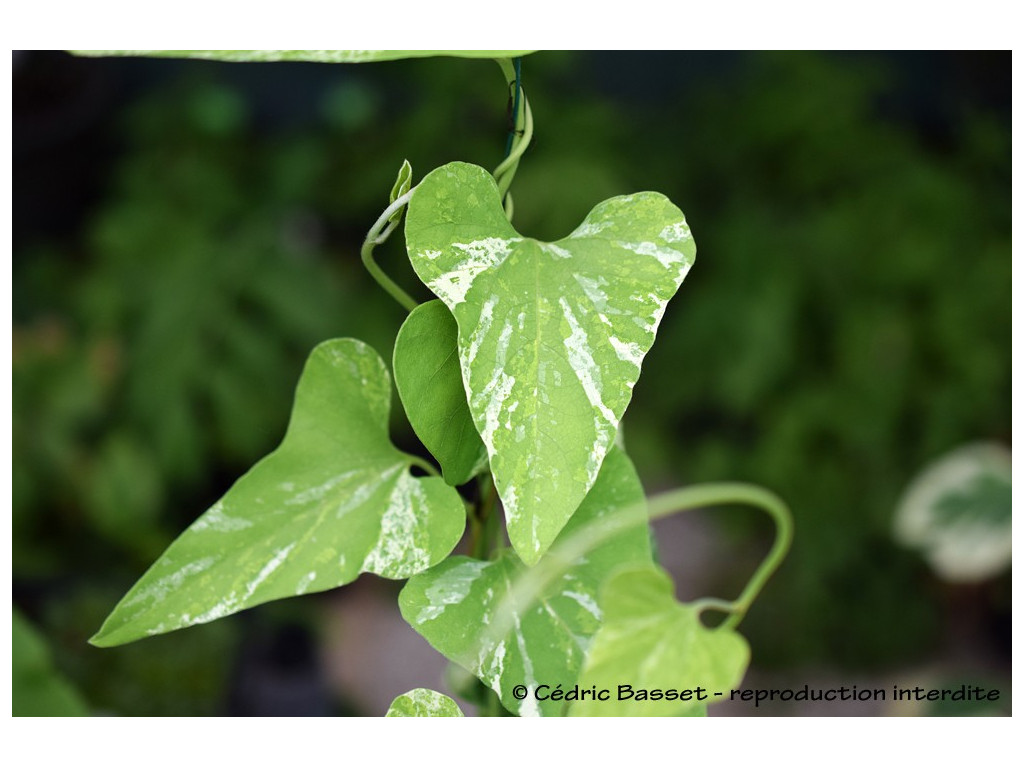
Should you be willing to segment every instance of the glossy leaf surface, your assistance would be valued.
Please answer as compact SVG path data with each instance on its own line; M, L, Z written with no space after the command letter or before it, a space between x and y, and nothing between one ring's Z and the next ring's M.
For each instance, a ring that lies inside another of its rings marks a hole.
M222 498L183 533L120 602L91 643L104 647L212 620L270 600L337 587L368 571L390 578L405 578L442 560L458 542L465 525L464 505L457 493L439 478L414 478L409 471L412 458L393 447L386 431L391 396L388 372L378 355L367 345L349 338L322 342L310 355L298 386L291 421L281 446L254 466Z
M562 529L597 478L666 307L694 260L695 247L683 214L661 194L646 192L613 198L597 205L571 235L552 244L520 236L507 220L495 181L482 167L453 162L428 174L412 194L406 221L407 249L416 273L453 312L459 327L459 357L473 419L490 456L490 465L505 509L511 542L523 561L533 565Z
M486 465L487 454L474 425L468 406L457 354L457 328L454 318L442 302L434 300L419 306L408 315L396 338L394 354L395 382L408 418L416 434L439 463L446 481L453 486L463 484Z
M600 603L605 619L590 648L580 680L580 686L611 690L610 701L587 701L574 704L569 712L575 716L675 716L704 714L708 704L721 699L713 694L720 691L727 697L730 689L739 684L749 661L749 649L745 640L733 630L705 628L694 608L676 601L671 578L657 567L620 571L602 588ZM690 700L618 700L618 686L626 684L635 690L694 691L700 686L710 698L700 702L694 693Z
M533 693L538 684L571 686L575 683L588 646L602 619L596 596L601 582L619 567L651 562L644 493L629 459L618 448L610 453L597 482L561 536L560 542L617 514L628 515L628 523L612 538L594 547L546 587L535 602L514 607L508 633L494 637L489 629L499 621L501 605L525 567L509 549L491 563L460 556L451 558L410 580L399 597L403 617L440 652L473 673L498 693L505 708L521 715L558 715L564 710L563 702L537 701ZM511 694L516 684L528 686L531 694L521 702Z
M134 56L205 59L232 62L267 62L290 61L333 63L359 63L439 56L446 56L466 58L506 58L526 55L533 51L514 50L510 51L408 50L403 51L395 50L73 50L78 55L95 57L106 56Z
M386 713L386 717L463 717L464 715L454 700L447 696L431 689L417 688L399 696L394 700Z

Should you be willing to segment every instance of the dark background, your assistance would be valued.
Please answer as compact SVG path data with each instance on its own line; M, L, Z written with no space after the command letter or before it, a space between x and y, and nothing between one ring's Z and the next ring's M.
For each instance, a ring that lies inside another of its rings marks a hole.
M506 92L496 65L483 60L435 59L357 65L245 64L145 59L81 59L59 52L14 53L13 234L13 598L89 711L120 714L381 714L393 696L416 686L444 688L442 659L403 624L393 600L400 585L369 577L330 593L289 600L118 649L98 650L85 643L118 599L170 541L281 438L304 355L322 338L354 335L387 356L404 313L362 272L357 249L382 208L403 157L411 160L416 178L452 159L497 166L506 140ZM654 52L540 53L524 58L523 78L536 118L536 135L513 184L518 230L546 240L565 236L600 199L643 189L663 191L686 212L698 245L698 261L668 311L624 422L627 445L650 492L697 481L741 480L764 484L789 501L797 521L794 551L742 625L754 652L746 685L945 683L967 681L1003 687L1009 711L1010 573L969 585L947 584L891 536L893 510L911 478L940 454L977 439L1010 445L1010 53L751 54ZM765 550L771 530L754 512L729 510L680 516L658 525L660 552L683 598L735 595ZM397 236L378 253L386 269L423 300ZM835 705L819 714L890 714L885 707ZM396 407L394 439L410 449L416 442Z

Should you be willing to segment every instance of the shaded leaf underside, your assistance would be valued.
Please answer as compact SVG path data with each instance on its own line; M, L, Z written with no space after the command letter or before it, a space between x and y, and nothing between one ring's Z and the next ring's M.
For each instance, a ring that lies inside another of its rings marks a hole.
M474 425L468 406L457 354L457 326L451 314L442 302L434 300L420 305L408 315L396 338L393 363L396 385L411 425L419 438L440 464L445 481L454 486L463 484L486 466L487 454Z

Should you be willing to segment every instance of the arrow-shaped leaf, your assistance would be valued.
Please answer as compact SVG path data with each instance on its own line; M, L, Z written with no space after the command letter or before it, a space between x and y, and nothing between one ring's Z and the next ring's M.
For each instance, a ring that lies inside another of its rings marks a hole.
M662 569L649 567L620 571L601 589L600 605L606 619L591 644L579 683L581 687L610 690L609 701L582 700L572 706L570 713L575 716L676 716L705 714L707 705L721 699L715 693L725 694L740 682L749 661L749 648L745 640L733 630L705 628L694 607L676 602L672 580ZM621 700L619 686L627 685L635 692L656 690L677 692L674 698L629 696Z
M460 363L474 421L488 451L495 482L505 508L511 543L524 561L532 565L550 545L594 483L639 376L642 360L653 343L663 312L694 260L695 247L683 214L661 194L647 192L613 198L598 205L571 235L552 244L520 236L506 218L495 181L483 168L463 163L452 163L430 173L413 192L407 216L406 237L411 262L418 275L451 310L457 320Z
M646 512L642 487L626 454L616 448L608 456L598 480L558 540L568 540L577 533L608 522L617 514L627 516L627 520L615 519L615 537L592 548L542 591L536 600L514 607L507 633L496 634L490 630L502 620L501 611L512 588L526 569L513 552L506 550L497 560L489 562L460 556L447 559L439 565L410 579L400 595L399 603L404 619L447 658L465 667L498 693L505 708L523 715L558 715L564 708L564 702L535 700L535 688L540 684L571 686L575 683L588 646L602 619L596 598L600 584L616 568L651 562ZM522 702L512 695L514 686L526 685L530 693Z
M110 646L212 620L273 599L333 588L353 580L364 571L392 578L406 578L442 560L457 544L465 525L464 507L458 494L439 478L415 478L408 471L414 459L392 446L386 430L391 397L388 373L379 356L368 346L351 338L323 342L312 352L298 385L291 421L281 446L239 479L226 495L190 526L125 596L91 642L96 645Z

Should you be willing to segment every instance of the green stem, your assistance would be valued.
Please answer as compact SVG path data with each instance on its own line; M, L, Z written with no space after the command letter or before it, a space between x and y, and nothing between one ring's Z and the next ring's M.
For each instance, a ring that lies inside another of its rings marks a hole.
M777 530L773 545L737 599L729 603L707 599L700 607L724 611L730 614L721 626L725 628L736 628L770 577L781 564L792 542L793 526L791 514L783 501L776 495L760 487L741 483L722 483L697 485L659 495L649 500L650 519L654 520L681 511L731 504L744 504L760 508L771 516Z
M402 210L409 200L415 189L411 189L388 206L368 232L361 249L362 262L369 273L383 289L408 311L415 309L418 303L385 273L374 260L373 252L376 247L386 241L398 224L398 219L391 221L392 215Z
M514 135L510 149L503 160L493 171L501 196L506 199L506 215L511 219L512 205L506 197L518 167L519 161L531 141L534 129L532 111L521 86L521 82L511 59L495 59L513 92L513 101L519 103L519 109L515 110L514 121Z
M791 514L785 504L774 494L757 486L735 483L696 485L662 494L634 505L629 505L591 523L551 548L537 564L518 577L495 611L484 638L485 647L497 643L513 629L517 613L524 606L531 606L552 583L592 550L637 524L642 515L652 520L661 518L678 512L726 504L746 504L765 509L776 524L776 535L772 547L737 599L731 602L710 598L696 601L697 610L715 609L730 614L720 626L731 628L738 624L765 583L781 563L791 543L793 530Z
M434 466L420 457L413 454L406 454L407 459L411 465L421 468L431 476L436 477L440 477L440 474Z

